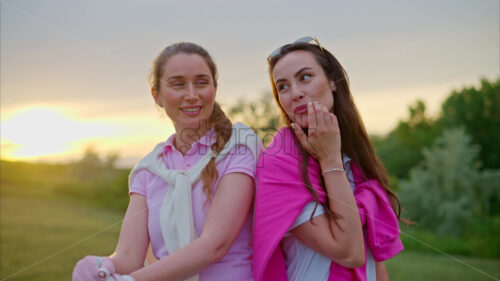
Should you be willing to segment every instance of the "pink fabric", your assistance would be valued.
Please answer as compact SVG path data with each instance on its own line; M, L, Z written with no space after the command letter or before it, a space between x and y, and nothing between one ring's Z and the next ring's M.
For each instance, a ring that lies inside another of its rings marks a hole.
M253 280L251 267L252 249L251 243L252 235L252 217L250 213L241 231L229 251L222 260L200 272L200 281L217 280ZM146 197L149 210L148 217L148 228L153 252L156 258L160 259L168 255L160 227L160 210L162 202L169 185L159 177L146 170L139 170L134 178L130 187L130 193L137 193ZM173 146L175 135L170 136L166 143L163 154L164 161L168 169L187 170L205 155L215 141L215 134L213 130L193 144L191 148L184 156ZM224 175L237 172L246 174L251 177L255 178L255 162L251 150L245 146L236 146L227 157L219 162L216 166L219 176L213 190L214 194L221 179ZM192 196L194 223L197 234L201 234L206 215L210 206L203 191L203 183L199 181L193 185Z
M283 128L277 133L265 152L260 157L257 168L257 187L254 220L254 259L253 263L254 277L256 281L287 281L285 262L279 244L283 237L307 203L315 200L303 185L299 162L302 158L293 138L292 132L287 128ZM391 207L387 194L377 181L373 180L364 181L362 175L353 160L351 166L356 187L354 193L360 213L365 235L365 245L371 248L375 260L380 261L390 258L402 250L403 246L399 238L399 228L397 219ZM329 280L366 280L366 265L352 270L332 262ZM326 196L320 184L320 168L318 162L310 158L308 164L308 174L312 184L318 192L320 201L324 204Z

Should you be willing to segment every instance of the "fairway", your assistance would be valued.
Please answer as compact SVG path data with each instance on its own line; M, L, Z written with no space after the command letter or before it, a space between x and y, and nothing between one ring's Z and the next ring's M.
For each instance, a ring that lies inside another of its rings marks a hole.
M1 257L0 280L7 280L31 281L38 280L71 280L71 272L76 262L87 254L100 255L106 255L111 254L115 247L121 225L122 213L89 207L67 200L43 196L39 198L11 195L6 195L2 191L1 204L1 229L0 233Z
M0 234L1 252L1 280L45 281L70 280L72 270L76 262L87 254L100 255L108 255L114 250L120 229L122 216L120 212L92 207L43 192L38 193L37 196L30 196L24 191L16 189L12 186L4 185L2 189L1 205L1 230ZM427 281L440 280L500 280L500 260L492 260L469 257L458 257L463 263L439 254L433 254L410 251L405 251L386 263L392 280L423 280Z
M500 280L500 260L487 259L471 257L450 257L437 253L435 254L412 251L404 251L386 263L390 279L394 281L401 280L407 281L414 280L436 281L441 280L451 281L462 280L475 281Z

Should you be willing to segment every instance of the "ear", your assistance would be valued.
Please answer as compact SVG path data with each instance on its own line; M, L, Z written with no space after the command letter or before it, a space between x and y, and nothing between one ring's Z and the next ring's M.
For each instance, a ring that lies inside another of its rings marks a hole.
M156 88L151 88L151 93L154 99L156 104L161 107L162 107L161 102L160 104L159 93L154 89Z
M334 82L332 81L329 82L330 89L331 87L332 92L336 92L336 86Z

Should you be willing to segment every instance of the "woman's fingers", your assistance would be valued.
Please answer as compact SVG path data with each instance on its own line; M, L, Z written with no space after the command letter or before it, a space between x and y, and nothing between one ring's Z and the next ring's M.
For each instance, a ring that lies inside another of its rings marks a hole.
M329 117L331 121L332 125L333 126L337 128L337 130L339 130L338 125L338 121L336 115L332 114L334 113L329 113Z
M330 118L330 113L325 105L324 107L323 105L323 117L325 121L325 123L327 126L331 126L332 125L331 116Z
M295 123L292 123L291 125L294 131L294 132L303 148L307 151L314 157L316 158L316 152L314 148L310 142L309 143L308 137L304 132L300 126Z
M314 106L316 119L317 121L317 126L314 128L321 131L324 131L325 127L325 121L323 109L323 106L316 102L314 102Z
M307 137L306 135L300 126L294 123L291 124L291 125L294 131L294 132L302 146L307 149L310 145L307 139Z
M314 133L318 131L327 132L331 130L331 125L333 125L331 120L330 113L326 106L324 106L314 101L313 106L314 111L315 119L314 117L312 124L310 120L309 123L309 136L311 136L311 133Z
M339 130L336 117L334 114L329 112L328 108L316 102L307 104L308 110L307 116L308 120L308 130L307 135L304 131L298 124L292 124L294 132L302 146L313 157L319 160L321 157L330 155L333 147L337 147Z
M316 116L316 112L315 108L316 102L313 103L309 102L307 106L308 112L308 131L309 137L318 127L318 121Z

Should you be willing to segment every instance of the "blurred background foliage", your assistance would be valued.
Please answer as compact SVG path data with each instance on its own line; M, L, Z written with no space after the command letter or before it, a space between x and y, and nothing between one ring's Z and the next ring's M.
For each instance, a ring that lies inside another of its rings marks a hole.
M237 103L226 110L229 117L233 122L243 122L254 130L261 139L265 147L268 143L269 144L278 128L284 125L279 108L278 108L271 92L263 92L258 98L249 101L243 98L237 101Z
M418 101L410 106L408 119L399 121L398 125L386 136L373 136L372 139L377 153L383 162L392 178L393 187L397 192L409 218L418 223L415 229L436 235L436 246L447 245L449 241L459 239L462 248L450 252L493 257L500 257L500 170L500 79L493 81L482 79L478 87L465 87L459 90L454 90L445 100L438 115L434 117L426 115L424 102Z
M408 107L408 116L402 120L385 136L370 136L376 151L390 174L392 187L400 197L405 216L416 222L416 226L402 226L402 237L406 250L396 258L387 262L390 275L396 279L419 280L409 268L418 273L426 272L436 262L441 263L430 274L434 276L443 276L456 271L456 280L488 280L485 275L464 266L457 272L457 262L436 253L458 255L469 264L500 277L500 163L500 79L493 81L482 79L477 87L466 87L451 92L436 116L429 116L424 102L419 100ZM0 169L1 189L1 259L0 278L12 280L67 280L75 263L86 254L109 255L113 250L119 234L119 226L128 202L128 175L131 169L119 169L114 165L121 155L113 152L103 155L90 146L78 161L66 164L50 164L1 161ZM267 145L276 131L283 123L271 93L267 92L251 100L240 100L237 104L225 109L233 122L241 121L253 128ZM54 249L66 249L64 254L56 255L51 259ZM18 271L28 265L34 266L25 272ZM36 267L42 258L50 259Z

